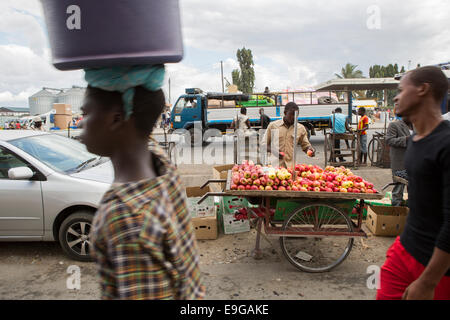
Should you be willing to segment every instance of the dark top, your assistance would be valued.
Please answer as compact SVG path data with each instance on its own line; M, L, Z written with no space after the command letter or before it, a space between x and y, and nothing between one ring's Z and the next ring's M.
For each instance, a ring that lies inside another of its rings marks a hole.
M268 126L270 122L270 118L267 115L263 114L261 116L261 125L263 129L267 129Z
M405 161L409 181L408 188L408 204L410 209L405 228L400 238L402 245L416 260L425 266L429 263L435 247L450 253L450 121L443 121L430 135L416 142L409 138ZM446 275L450 277L450 268Z
M393 171L405 170L404 160L407 144L407 142L410 136L410 130L407 124L402 120L396 121L390 123L387 130L386 141L390 148L390 155L391 167Z

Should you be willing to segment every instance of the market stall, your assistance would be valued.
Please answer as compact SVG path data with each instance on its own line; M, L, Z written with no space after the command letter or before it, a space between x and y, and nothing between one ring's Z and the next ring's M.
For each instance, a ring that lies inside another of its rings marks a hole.
M364 201L384 198L370 183L355 175L348 169L328 167L325 170L317 166L307 165L295 165L295 172L290 169L255 166L244 163L229 170L226 179L210 179L201 187L206 187L209 183L226 182L224 189L219 192L208 192L198 201L199 205L209 196L219 196L237 200L245 197L251 205L239 211L239 219L250 219L256 222L257 237L254 254L255 258L261 258L260 239L261 235L278 236L283 254L287 260L297 268L307 272L324 272L332 269L344 261L352 249L354 238L367 236L362 228ZM226 205L234 206L232 202ZM261 233L264 225L264 234Z

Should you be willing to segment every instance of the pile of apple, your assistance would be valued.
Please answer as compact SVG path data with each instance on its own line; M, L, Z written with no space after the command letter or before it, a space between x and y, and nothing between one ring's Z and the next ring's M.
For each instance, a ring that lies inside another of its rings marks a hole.
M367 193L377 193L377 191L372 183L366 181L362 178L353 174L350 170L342 166L338 167L329 166L324 169L316 165L299 164L295 166L296 176L295 181L292 169L270 167L263 167L259 165L255 165L252 161L245 161L240 165L235 165L232 169L232 173L231 190L271 190L288 191L319 192Z

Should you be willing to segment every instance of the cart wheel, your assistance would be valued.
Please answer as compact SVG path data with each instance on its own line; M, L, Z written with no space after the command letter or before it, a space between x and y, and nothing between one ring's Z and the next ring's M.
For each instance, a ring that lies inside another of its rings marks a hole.
M298 236L281 236L279 240L282 251L290 263L300 270L307 272L316 273L329 271L337 266L344 261L352 249L353 243L353 237L333 235L333 233L342 232L353 232L353 226L349 217L337 208L326 204L307 204L291 214L285 221L282 227L282 232L291 232L298 233ZM315 232L327 232L331 235L323 236L305 235L301 232Z

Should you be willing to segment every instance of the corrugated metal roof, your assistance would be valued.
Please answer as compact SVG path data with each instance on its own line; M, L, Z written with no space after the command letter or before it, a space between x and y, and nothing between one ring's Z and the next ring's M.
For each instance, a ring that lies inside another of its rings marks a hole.
M319 90L323 91L328 90L336 91L343 90L341 91L350 90L374 90L393 89L397 89L399 81L392 78L353 78L349 79L334 79L318 85L315 90Z
M32 95L30 98L41 97L55 97L56 95L47 90L43 89L38 92Z

